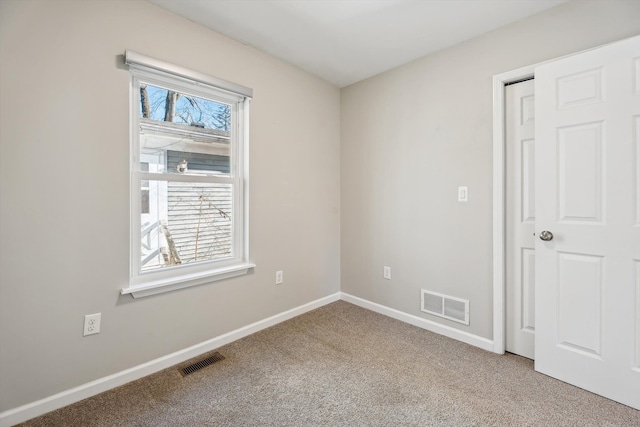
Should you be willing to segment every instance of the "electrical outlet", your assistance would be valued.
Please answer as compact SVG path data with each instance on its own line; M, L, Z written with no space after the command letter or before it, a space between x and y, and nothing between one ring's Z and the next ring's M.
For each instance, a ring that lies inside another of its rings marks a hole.
M389 280L391 279L391 268L387 266L384 266L383 273L383 278Z
M95 313L91 314L85 315L84 320L84 327L83 336L91 335L96 334L100 332L101 313Z
M281 270L277 271L276 272L276 276L275 283L276 285L284 283L283 282L283 271Z

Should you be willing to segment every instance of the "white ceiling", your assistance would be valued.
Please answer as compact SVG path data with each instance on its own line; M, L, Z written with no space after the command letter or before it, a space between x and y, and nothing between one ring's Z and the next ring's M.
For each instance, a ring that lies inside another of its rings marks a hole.
M147 0L161 7L306 70L338 86L343 87L421 57L558 5L569 0Z

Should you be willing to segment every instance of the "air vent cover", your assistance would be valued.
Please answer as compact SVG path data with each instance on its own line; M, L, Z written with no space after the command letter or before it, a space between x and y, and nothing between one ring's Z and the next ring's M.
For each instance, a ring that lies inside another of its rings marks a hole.
M210 356L189 365L185 367L179 369L180 373L184 376L188 375L219 361L223 360L224 358L220 353L216 352Z
M421 311L447 319L468 325L469 325L469 301L462 299L445 295L438 293L429 291L422 289L421 302Z

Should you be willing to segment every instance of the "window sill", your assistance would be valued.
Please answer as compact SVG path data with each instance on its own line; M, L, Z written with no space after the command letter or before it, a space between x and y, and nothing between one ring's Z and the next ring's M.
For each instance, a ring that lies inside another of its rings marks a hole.
M132 285L121 290L121 295L131 294L133 298L137 298L149 296L184 288L247 274L248 270L256 266L251 263L245 263L194 274L186 275L148 282L142 284Z

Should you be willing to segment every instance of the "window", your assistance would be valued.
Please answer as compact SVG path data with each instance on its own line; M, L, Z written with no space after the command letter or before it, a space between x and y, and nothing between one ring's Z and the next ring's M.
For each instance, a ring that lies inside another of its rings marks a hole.
M248 110L252 90L132 52L128 50L124 56L131 73L131 237L130 284L121 292L136 297L149 295L244 274L255 265L248 262L247 177Z

